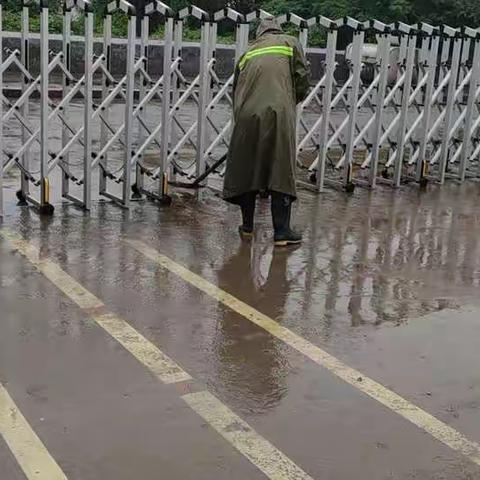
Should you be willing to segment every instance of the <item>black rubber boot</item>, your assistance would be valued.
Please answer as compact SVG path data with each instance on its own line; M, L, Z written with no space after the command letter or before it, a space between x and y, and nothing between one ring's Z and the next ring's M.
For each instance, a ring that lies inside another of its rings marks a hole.
M273 192L272 195L272 214L274 229L274 240L275 246L283 246L296 245L302 243L302 235L294 231L290 227L291 214L292 204L292 200L290 196Z
M285 195L281 193L272 192L272 209L273 227L275 231L274 241L276 247L286 247L289 245L297 245L302 242L302 235L294 231L290 227L290 220L292 213L292 199L289 195Z
M242 239L247 240L252 239L254 232L254 221L256 202L256 194L252 193L249 193L244 195L239 203L241 208L242 214L242 219L243 223L239 228L239 232Z

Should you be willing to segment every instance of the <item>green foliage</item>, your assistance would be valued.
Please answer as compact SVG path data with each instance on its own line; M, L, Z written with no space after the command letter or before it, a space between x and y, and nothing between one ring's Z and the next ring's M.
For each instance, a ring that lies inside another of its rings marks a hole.
M20 15L16 12L7 10L4 14L3 21L3 29L6 31L19 31L21 28L21 20Z
M475 0L166 0L173 9L178 10L190 4L194 4L212 13L228 5L244 13L256 8L262 8L274 14L278 14L290 11L308 19L316 15L323 15L334 19L348 15L359 19L376 18L385 22L402 21L408 23L423 21L436 25L445 24L456 26L468 25L474 27L480 24L480 0ZM3 22L5 30L16 31L20 30L20 16L22 2L18 0L3 0L4 10ZM59 34L62 30L62 16L61 11L63 0L49 0L50 18L50 32ZM127 19L125 15L115 13L112 28L114 36L125 37L127 32ZM99 35L102 31L102 17L109 0L92 0L96 16L95 30ZM234 40L233 28L227 24L221 24L219 28L219 42L230 43ZM195 41L199 39L198 27L191 19L185 26L185 40ZM313 30L310 34L310 44L315 45L324 45L324 32ZM84 27L82 15L76 15L72 24L73 33L82 35ZM39 30L38 7L31 7L31 30L35 32ZM152 21L152 33L154 37L161 38L163 34L162 26ZM139 4L140 0L129 0Z
M96 0L93 2L94 10L96 15L104 15L102 14L106 11L107 3L108 5L108 0Z
M128 17L119 12L115 12L112 17L112 35L115 37L126 37L128 29Z

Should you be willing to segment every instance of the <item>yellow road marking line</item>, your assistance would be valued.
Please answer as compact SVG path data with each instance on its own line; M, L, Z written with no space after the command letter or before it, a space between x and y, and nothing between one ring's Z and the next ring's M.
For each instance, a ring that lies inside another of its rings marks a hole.
M126 243L163 268L175 274L183 280L223 304L318 364L349 384L377 401L389 409L428 433L433 437L449 447L467 457L476 464L480 466L480 445L476 442L469 439L462 434L427 412L355 369L350 367L338 359L257 310L199 276L140 241L125 240Z
M277 449L269 442L254 432L252 428L209 392L203 392L188 394L183 396L184 401L222 436L255 465L269 478L277 480L311 480L311 477Z
M119 317L112 314L106 315L89 315L93 320L136 358L150 369L163 383L170 384L191 380L190 375L132 327ZM87 290L57 265L48 259L40 259L38 250L17 235L7 230L2 230L1 234L47 278L60 290L83 310L93 310L106 308L104 304L95 296Z
M4 439L25 475L28 480L67 480L67 478L53 458L52 458L39 438L29 425L3 385L0 382L0 434Z
M126 322L114 314L107 312L104 304L57 265L48 259L40 259L38 250L14 233L7 230L0 230L0 235L4 237L61 291L81 308L102 328L113 338L123 346L139 361L165 383L175 383L191 380L193 378ZM309 475L269 442L257 433L218 399L207 391L183 395L180 397L217 432L271 480L313 480ZM39 480L58 480L54 475L49 477L38 477ZM104 313L94 313L101 310ZM0 433L1 429L1 415L0 417ZM0 395L0 409L2 404Z

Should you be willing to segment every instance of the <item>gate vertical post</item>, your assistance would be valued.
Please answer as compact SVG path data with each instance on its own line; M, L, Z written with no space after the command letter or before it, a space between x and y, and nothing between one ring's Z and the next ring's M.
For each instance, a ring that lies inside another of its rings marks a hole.
M248 48L249 32L249 24L245 21L237 23L237 34L236 38L237 40L236 44L235 61L235 69L240 59L244 54Z
M328 149L328 139L334 78L336 66L336 52L338 29L336 23L324 17L320 17L319 23L329 29L328 30L327 45L325 65L326 64L325 82L322 97L322 121L320 125L318 153L317 181L316 186L318 192L322 192L324 188L325 178L325 171Z
M464 131L459 172L459 179L463 182L466 177L466 173L469 154L471 150L471 143L474 132L472 131L474 110L476 106L476 101L478 97L478 92L477 92L480 80L480 34L476 32L476 36L474 40L474 51L471 76L466 110L466 114Z
M129 209L131 200L132 170L131 159L134 154L133 151L134 100L135 88L135 61L136 39L136 17L134 13L130 11L128 13L128 41L127 50L126 73L126 94L125 117L125 149L123 179L123 206Z
M174 20L174 31L173 54L173 59L182 58L183 40L183 20L179 19L178 16ZM175 105L180 97L179 90L179 86L180 78L176 70L173 72L171 89L172 93L172 104ZM180 130L175 122L172 122L171 127L171 137L173 146L177 144L181 136ZM174 175L175 169L172 167L172 178Z
M83 193L84 207L87 211L91 209L92 185L92 127L93 105L93 47L94 25L94 16L91 4L85 4L85 74L84 97L85 100L84 113L84 176Z
M450 71L449 87L448 88L443 135L439 164L438 181L442 185L445 181L450 142L450 132L454 107L456 99L457 82L459 70L462 40L457 32L452 38L453 46L453 50Z
M205 160L204 156L206 140L207 118L206 106L207 106L209 90L209 63L210 41L210 34L211 24L209 18L202 18L201 41L200 67L199 88L198 120L197 125L197 147L196 170L196 177L200 176L205 171Z
M379 44L380 76L376 98L376 106L374 126L372 146L372 153L369 174L369 184L371 188L375 188L376 184L378 167L380 156L381 142L383 122L385 97L387 87L390 62L390 43L391 34L387 31L379 35Z
M21 44L21 61L26 70L29 71L30 57L30 38L29 40L30 16L29 7L24 4L22 11ZM19 203L20 205L25 206L29 204L24 200L30 195L30 185L29 180L23 172L21 174L21 194L22 199ZM22 158L22 165L25 171L30 171L30 153L28 148ZM29 104L29 99L26 99L22 107L22 114L25 119L29 118L30 111ZM22 124L22 143L25 144L29 136L27 129ZM23 75L22 88L22 95L28 87L28 79Z
M300 23L299 42L304 52L305 56L307 55L308 40L309 32L308 22L302 19ZM297 106L296 113L296 130L295 141L296 139L295 150L298 155L298 147L300 135L300 130L302 118L304 111L302 107L302 102ZM297 160L298 163L298 157Z
M141 38L140 43L140 56L143 57L143 70L148 73L149 34L150 22L150 18L144 11L144 15L140 23L140 34ZM140 120L138 127L138 141L139 145L143 144L146 137L144 128L141 121L146 122L148 117L147 112L147 105L146 105L140 109L138 116ZM137 163L136 172L134 198L138 199L142 197L140 192L144 189L144 175L141 166ZM147 90L147 80L142 78L139 85L139 104L145 98Z
M67 70L71 73L71 29L72 11L64 2L63 17L63 35L62 48L64 59L64 63ZM68 168L69 152L65 152L64 157L65 165L61 172L62 182L62 196L66 197L69 193L69 180L68 171L64 171ZM62 94L64 99L66 97L70 88L70 81L64 73L62 75ZM68 142L68 130L65 124L62 122L62 150ZM64 105L63 112L65 118L69 118L69 112L68 105Z
M107 72L111 72L112 62L112 15L106 10L103 27L104 33L103 44L104 66ZM107 168L108 164L108 152L104 152L104 159L100 159L99 180L99 191L101 195L107 191L107 180L102 167ZM108 141L108 129L104 122L101 122L100 133L100 150L103 150ZM101 103L103 103L109 94L110 81L104 73L102 76L102 90ZM109 108L108 107L101 113L106 122L109 122Z
M438 58L440 43L439 33L437 29L426 24L422 24L422 30L431 36L431 41L430 52L427 59L428 80L426 87L424 105L424 109L421 132L422 132L422 138L420 142L419 155L417 160L416 179L418 183L425 177L427 165L427 156L428 138L432 113L432 99L435 88L435 78L437 70Z
M352 183L353 177L353 169L355 130L357 123L359 108L359 94L361 78L360 78L362 67L362 51L365 33L362 25L357 22L353 23L350 19L347 19L347 25L355 28L353 40L352 59L353 57L353 69L352 74L353 78L349 98L350 107L346 141L345 152L345 158L346 160L344 168L345 172L345 186L348 187Z
M40 97L40 149L40 213L52 214L54 209L50 204L50 185L48 175L48 163L49 157L48 153L49 141L49 53L49 10L47 0L40 0L40 90L41 88Z
M407 49L405 76L403 87L402 98L399 121L398 130L396 140L396 155L394 169L393 186L399 188L401 181L405 150L405 143L406 131L408 120L408 115L410 103L411 89L416 53L416 35L412 28L408 27L409 33L402 32L401 35L407 35L405 44Z
M172 70L173 41L174 27L174 20L171 16L165 17L165 32L164 51L163 74L162 120L161 137L161 162L160 189L159 193L162 198L168 196L168 157L170 149L171 117L170 118L171 100Z

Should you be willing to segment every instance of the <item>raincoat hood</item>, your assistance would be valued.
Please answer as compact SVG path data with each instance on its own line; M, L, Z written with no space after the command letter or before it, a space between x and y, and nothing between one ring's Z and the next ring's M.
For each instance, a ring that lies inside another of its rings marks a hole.
M257 30L256 34L257 38L258 38L267 33L275 33L279 34L283 33L283 31L280 25L276 19L274 18L267 18L262 20Z

